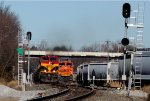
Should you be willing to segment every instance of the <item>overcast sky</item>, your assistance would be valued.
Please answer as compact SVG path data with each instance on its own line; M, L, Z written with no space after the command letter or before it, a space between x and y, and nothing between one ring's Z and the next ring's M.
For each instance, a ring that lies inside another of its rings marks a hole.
M60 45L64 44L65 45L72 46L75 50L79 50L82 46L86 46L90 45L94 43L104 43L106 40L115 41L121 40L124 36L125 31L124 24L124 19L122 16L122 5L126 2L122 0L120 2L119 0L115 1L96 0L95 1L91 0L70 0L72 1L66 0L56 0L58 1L52 0L22 0L8 0L4 2L6 3L5 4L10 5L12 11L14 11L18 16L21 23L23 29L25 34L27 31L31 31L33 35L31 42L31 44L38 45L42 40L46 40L51 48L52 46L56 45ZM146 1L145 1L144 24L145 28L144 29L144 43L145 47L150 47L150 27L149 29L150 23L149 19L150 17L150 1L148 0ZM135 28L129 28L128 31L128 37L136 37L136 32L137 32ZM133 1L134 0L130 1L129 2L131 6L131 9L134 10L138 8L138 4L137 0Z

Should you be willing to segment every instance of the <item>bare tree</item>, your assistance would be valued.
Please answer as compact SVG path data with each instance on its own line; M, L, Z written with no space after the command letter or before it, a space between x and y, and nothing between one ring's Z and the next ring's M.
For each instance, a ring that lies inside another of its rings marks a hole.
M101 44L101 51L104 52L108 52L106 51L111 52L123 52L123 47L119 41L114 42L110 41L109 42L107 45L107 41L103 44Z
M50 49L48 46L48 42L46 40L42 40L38 47L38 49L43 51L47 50L51 50Z
M112 52L118 52L119 48L119 44L114 42L113 42L111 43L110 44L111 49L110 47L109 51Z
M60 46L55 46L53 49L53 51L73 51L72 47L70 46L68 47L64 45Z
M30 49L31 50L38 50L38 47L34 45L32 45Z
M81 51L86 52L99 52L100 50L100 44L94 43L96 44L93 44L89 46L85 46L81 47Z
M9 78L7 77L11 78L12 67L17 67L17 54L16 50L17 46L17 39L18 31L21 31L20 24L20 23L17 16L16 17L15 13L10 11L10 7L5 5L4 6L4 2L1 2L0 5L0 23L1 21L0 26L0 70L1 74L0 76L2 77ZM3 75L4 74L6 75Z
M101 52L106 52L108 48L107 44L105 43L106 44L101 44Z

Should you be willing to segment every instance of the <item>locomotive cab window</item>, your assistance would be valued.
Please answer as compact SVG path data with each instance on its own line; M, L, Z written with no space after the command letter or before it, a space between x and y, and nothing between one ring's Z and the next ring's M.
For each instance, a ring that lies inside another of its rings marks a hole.
M49 61L49 58L47 57L43 57L42 56L41 61Z
M65 65L69 66L72 66L72 63L68 63Z
M65 63L59 63L60 66L65 65Z
M51 61L57 61L57 58L51 57L53 58L50 58Z

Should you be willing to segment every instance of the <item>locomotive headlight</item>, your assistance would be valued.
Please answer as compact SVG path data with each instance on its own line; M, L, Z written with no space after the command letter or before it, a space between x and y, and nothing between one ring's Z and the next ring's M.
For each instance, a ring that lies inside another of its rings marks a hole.
M55 73L57 71L54 70L51 72Z
M47 72L45 69L44 72Z

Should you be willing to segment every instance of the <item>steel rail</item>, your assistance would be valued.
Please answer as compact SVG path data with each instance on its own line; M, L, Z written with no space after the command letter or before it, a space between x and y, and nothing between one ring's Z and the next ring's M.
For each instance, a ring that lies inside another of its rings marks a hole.
M51 99L62 95L65 94L71 90L68 88L58 93L51 95L40 97L38 97L31 99L25 101L41 101ZM86 89L90 89L90 91L87 91L89 92L82 94L84 95L74 96L76 97L67 98L61 101L72 101L82 99L91 95L95 92L95 90L91 88L87 88L86 86Z
M39 101L46 100L47 99L56 97L66 93L71 89L68 88L64 90L55 94L41 97L38 97L31 99L25 101Z
M91 95L94 94L95 90L91 88L87 88L87 87L85 88L90 89L90 91L86 93L85 93L82 95L74 97L64 100L65 101L75 101L81 99L82 99Z

